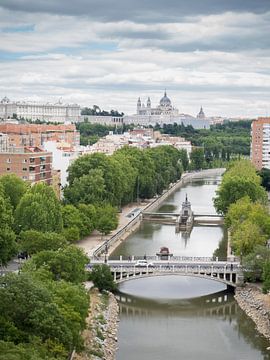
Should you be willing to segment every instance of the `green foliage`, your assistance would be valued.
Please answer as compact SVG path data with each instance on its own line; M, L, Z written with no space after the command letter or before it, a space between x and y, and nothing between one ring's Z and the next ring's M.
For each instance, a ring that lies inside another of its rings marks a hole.
M53 279L58 281L62 279L69 282L76 283L82 283L85 279L85 267L89 260L82 250L74 246L70 245L62 250L52 251L48 250L39 252L31 258L26 265L25 271L30 271L31 268L36 269L44 268L45 269L52 273ZM22 270L24 271L24 266Z
M51 339L64 345L67 349L72 342L72 338L64 318L61 314L56 304L52 301L52 297L49 291L44 284L33 280L29 274L22 274L19 276L14 274L10 274L0 280L1 284L0 289L0 295L1 299L0 308L1 313L4 314L5 319L11 322L19 331L23 331L30 341L33 336L40 337L44 341Z
M106 206L98 207L97 210L96 229L105 235L109 234L111 230L117 228L118 224L118 216L116 208L110 205L104 205Z
M261 171L258 172L259 176L261 177L262 181L261 185L269 192L270 190L270 170L265 168L262 168Z
M34 230L28 230L20 232L20 239L19 244L20 250L25 251L29 254L34 254L40 251L47 250L57 250L66 246L67 242L63 235L57 233L49 232L41 232Z
M263 234L261 229L258 225L254 223L249 220L244 220L246 221L241 222L231 237L231 244L236 254L240 256L244 256L252 252L257 245L265 245L266 243L267 235Z
M76 160L70 167L70 174L75 177L70 181L70 185L64 189L64 196L68 203L74 204L81 203L92 204L102 202L106 197L106 187L104 178L104 174L103 170L99 169L85 169L86 174L81 174L76 172L76 169L72 171L72 166L78 165L77 161L81 163L84 168L83 162L86 161L87 163L87 155L85 155ZM80 163L78 167L80 168Z
M96 221L96 209L93 205L79 204L77 209L74 205L66 205L62 207L62 213L64 229L64 234L68 241L73 242L77 241L79 239L88 235L94 230Z
M262 231L264 233L268 236L270 236L270 219L267 207L259 203L253 203L249 197L245 196L234 203L230 205L229 209L226 215L225 219L226 227L231 229L232 234L239 226L242 222L248 220L258 225Z
M204 152L202 148L196 148L192 150L190 157L191 163L190 165L191 169L196 170L203 169L205 166Z
M4 193L4 196L9 199L10 203L12 206L14 210L15 210L22 196L24 195L28 188L28 184L24 181L14 174L9 174L11 175L4 175L0 177L0 184L2 184Z
M42 345L36 342L32 343L21 343L17 345L10 341L9 342L1 341L0 339L0 360L54 360L52 359L65 360L66 358L66 352L62 350L62 356L58 356L54 353L50 354L47 352L45 347L42 347Z
M95 287L96 287L101 291L107 290L108 291L113 291L116 289L116 285L113 280L113 277L111 273L110 268L105 264L101 264L103 265L94 265L91 272L91 279L93 282Z
M269 260L265 262L263 268L263 291L264 293L268 293L270 290L270 260Z
M69 185L64 191L66 202L74 205L81 204L85 204L100 205L102 203L107 203L119 207L124 204L131 202L137 198L151 198L156 194L161 192L171 183L179 179L183 170L187 167L188 160L186 151L180 151L170 146L161 146L156 148L143 150L130 147L125 147L115 152L112 156L108 156L98 153L83 156L74 161L69 168Z
M161 128L158 126L155 127L156 130L160 130L162 133L169 134L176 136L181 136L190 141L191 141L194 146L200 146L204 148L204 153L205 159L209 166L212 162L217 160L230 161L231 156L240 155L249 156L250 150L250 139L251 121L240 121L236 122L227 122L223 124L212 125L209 129L194 129L191 125L185 126L182 124L166 124Z
M89 298L85 290L82 286L72 284L61 281L56 283L47 279L46 281L39 279L39 277L34 277L28 272L24 272L20 275L10 274L4 278L0 279L0 293L1 299L0 310L3 315L0 319L1 328L5 331L0 330L0 340L10 341L21 344L17 346L11 343L9 347L13 353L26 359L24 349L36 349L33 353L37 356L29 359L66 359L69 352L75 347L79 350L82 342L80 332L85 328L85 318L87 314L89 303ZM2 341L0 344L5 354L9 355L7 344Z
M256 173L254 166L250 162L245 160L241 160L234 163L226 172L223 177L221 185L217 191L217 196L214 200L214 204L217 211L220 213L226 214L230 205L234 203L243 197L248 196L253 202L258 201L265 205L267 199L267 195L263 188L260 185L260 177Z
M64 228L63 231L63 235L68 242L70 243L74 243L80 240L80 231L76 226L74 227Z
M12 229L14 218L13 220L12 209L8 199L3 196L3 188L0 183L0 264L6 265L6 264L10 259L16 253L17 249L15 240L16 238L15 234Z
M47 185L42 183L38 183L29 189L21 199L17 208L15 212L15 223L17 231L24 230L34 230L48 232L61 232L63 225L62 220L61 207L59 202L52 188Z
M264 265L267 261L270 261L270 249L268 249L264 246L255 246L253 251L247 255L243 258L243 266L245 270L245 279L249 281L251 281L262 280L262 276Z

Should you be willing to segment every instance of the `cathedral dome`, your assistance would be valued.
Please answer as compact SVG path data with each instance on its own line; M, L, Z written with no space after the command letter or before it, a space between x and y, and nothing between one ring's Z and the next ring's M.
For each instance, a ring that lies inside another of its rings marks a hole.
M161 106L166 106L171 105L171 101L167 96L166 92L165 90L164 96L161 98L160 103Z

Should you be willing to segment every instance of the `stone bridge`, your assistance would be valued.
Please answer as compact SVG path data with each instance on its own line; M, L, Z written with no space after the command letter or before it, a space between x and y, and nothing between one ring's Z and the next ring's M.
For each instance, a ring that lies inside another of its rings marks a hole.
M177 275L199 277L220 282L232 287L241 286L243 283L243 272L239 262L228 263L223 261L178 261L174 260L166 261L162 260L153 262L153 263L148 262L147 266L143 266L139 263L123 260L110 260L106 262L110 269L116 283L132 280L139 278L156 276ZM101 264L104 262L100 260L93 260L88 267L90 271L94 264Z

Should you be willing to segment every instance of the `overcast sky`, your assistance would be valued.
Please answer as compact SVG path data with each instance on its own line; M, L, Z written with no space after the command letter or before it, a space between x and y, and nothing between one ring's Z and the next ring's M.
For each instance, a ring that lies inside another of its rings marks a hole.
M270 115L270 0L86 0L0 0L0 97L8 96L12 100L58 101L60 97L66 102L76 102L83 106L90 106L96 104L105 109L116 109L131 114L136 111L136 103L139 95L144 102L150 96L153 106L157 104L162 96L165 88L174 105L183 113L196 115L202 105L207 115L235 116L252 117Z

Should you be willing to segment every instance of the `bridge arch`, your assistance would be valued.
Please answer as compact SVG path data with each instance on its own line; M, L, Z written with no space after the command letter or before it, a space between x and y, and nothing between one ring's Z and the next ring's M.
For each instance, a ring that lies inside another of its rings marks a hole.
M135 280L141 278L153 277L162 276L177 276L175 275L195 277L204 279L211 280L222 283L228 286L235 287L239 285L238 273L234 272L228 272L216 271L212 268L207 270L206 269L190 271L185 271L186 269L179 271L176 269L133 269L131 272L131 269L117 268L119 269L111 269L114 277L115 282L119 284L128 281Z

